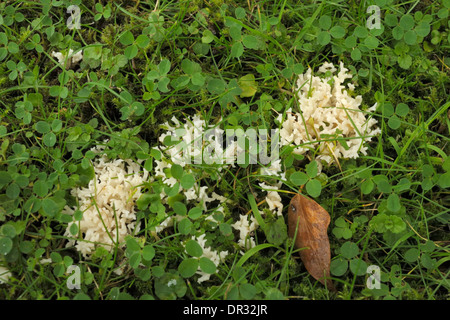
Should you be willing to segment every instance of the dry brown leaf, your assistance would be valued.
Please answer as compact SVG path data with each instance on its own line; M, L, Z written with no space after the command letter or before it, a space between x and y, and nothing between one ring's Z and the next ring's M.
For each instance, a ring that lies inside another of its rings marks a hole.
M300 257L308 272L318 281L325 285L325 277L327 288L334 291L335 289L330 277L330 262L331 258L330 247L327 231L328 226L330 222L330 217L327 211L320 206L317 202L300 194L298 194L291 199L288 211L288 219L289 235L292 239L295 235L296 229L298 228L295 240L295 247L299 249L304 248L300 252Z

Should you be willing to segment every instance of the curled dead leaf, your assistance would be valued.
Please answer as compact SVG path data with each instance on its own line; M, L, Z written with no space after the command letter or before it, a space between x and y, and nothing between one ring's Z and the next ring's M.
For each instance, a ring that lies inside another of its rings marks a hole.
M298 194L291 199L288 211L288 221L289 235L292 239L295 235L295 248L305 248L300 251L300 257L308 272L317 280L326 285L328 289L335 291L334 286L330 278L330 263L331 259L330 246L327 231L328 226L330 222L330 217L327 211L316 202L300 194Z

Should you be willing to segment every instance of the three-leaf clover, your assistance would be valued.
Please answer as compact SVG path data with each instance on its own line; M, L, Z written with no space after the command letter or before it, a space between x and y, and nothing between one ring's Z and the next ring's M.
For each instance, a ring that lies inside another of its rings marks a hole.
M155 249L151 244L145 245L140 241L130 236L127 236L126 241L126 246L127 246L125 254L129 259L129 265L133 268L135 273L141 280L145 281L149 280L151 275L150 266L152 260L155 255ZM144 268L141 268L141 265L144 265Z
M319 20L318 22L321 30L318 35L317 38L317 42L321 45L326 45L330 42L332 37L336 39L340 39L344 37L345 33L345 29L342 26L336 25L332 27L332 18L328 15L322 15Z
M123 107L120 110L122 114L121 120L125 120L129 118L134 115L137 116L141 116L143 115L145 111L145 107L141 102L137 101L135 101L132 95L127 91L122 91L120 94L121 100L127 105Z
M59 132L62 128L62 121L58 119L54 119L51 123L49 123L45 121L38 121L35 125L35 130L39 133L43 135L42 138L45 145L49 147L53 147L56 143L57 138L55 134Z
M23 123L26 124L30 124L32 119L32 117L31 113L33 109L33 104L28 100L24 99L24 101L18 101L15 105L15 115L18 119L22 119Z
M348 48L348 49L352 49L351 54L352 60L356 61L360 60L362 56L362 50L365 52L370 49L374 49L379 46L379 41L376 37L377 33L377 29L368 30L367 27L361 26L356 26L353 32L353 34L347 37L344 42L344 46ZM359 39L360 44L357 45Z
M409 69L412 63L412 58L410 54L409 55L410 48L407 44L403 42L400 42L395 45L394 50L394 51L397 56L397 61L400 67L404 69Z
M290 180L294 185L298 186L306 184L305 186L308 194L312 197L317 197L321 194L322 187L321 183L316 177L318 174L318 170L317 163L315 160L306 165L306 173L297 171L291 174Z
M352 273L360 276L365 274L367 269L367 263L359 258L358 257L360 250L357 244L350 241L346 241L340 248L340 257L336 258L331 261L330 268L331 273L336 276L341 276L347 271L349 266Z
M20 76L27 68L26 64L24 62L20 61L20 62L16 64L14 61L10 60L6 62L6 64L7 68L11 71L9 75L9 79L12 81L16 79L20 73Z
M125 57L129 60L133 59L137 54L139 48L144 48L149 44L150 40L147 36L143 34L139 35L135 40L135 38L132 32L128 30L123 33L119 39L120 43L125 46L127 46L124 51L124 53Z
M30 42L25 43L25 47L27 50L31 50L35 49L38 53L42 53L44 50L43 46L40 43L41 39L40 34L36 33L31 38Z
M352 232L347 221L342 217L338 217L335 222L335 226L332 231L332 232L338 239L342 238L347 240L351 238L352 236Z
M200 270L208 274L212 274L216 272L216 265L208 258L203 256L203 250L197 241L190 239L185 244L185 249L188 255L192 256L185 259L179 264L178 270L181 276L185 278L188 278L194 275L200 267Z
M151 92L153 88L148 83L151 82L156 84L156 86L159 91L165 93L170 91L168 87L170 80L167 75L171 68L171 64L170 60L166 59L162 59L160 63L158 64L157 68L147 73L146 80L150 81L145 83L147 90Z
M96 3L95 6L95 8L98 13L94 16L94 20L97 21L101 19L102 17L106 19L110 18L112 11L111 6L109 3L105 6L104 6L100 3Z
M383 112L384 116L389 118L388 122L388 126L392 129L397 129L400 127L401 123L400 117L403 118L409 113L409 109L408 105L404 103L400 103L396 105L395 111L393 105L389 102L388 102L384 104L383 108Z
M201 65L197 63L188 59L184 59L181 63L181 67L185 75L181 75L174 83L175 87L180 88L185 86L191 84L190 89L194 91L201 87L205 84L206 78L202 73Z

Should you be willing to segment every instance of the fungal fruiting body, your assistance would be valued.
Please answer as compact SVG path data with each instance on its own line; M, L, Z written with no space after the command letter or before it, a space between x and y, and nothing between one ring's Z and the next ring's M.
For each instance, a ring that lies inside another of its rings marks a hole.
M354 85L346 82L352 77L341 61L339 73L332 63L324 63L320 68L315 76L310 68L304 74L300 75L294 89L298 100L299 112L294 112L290 107L284 115L280 113L278 120L281 125L280 137L282 146L288 145L296 147L293 152L297 154L303 154L309 151L313 151L321 171L322 163L329 164L338 163L339 159L357 158L360 154L367 155L367 143L382 131L376 127L377 120L370 116L377 107L377 102L365 111L360 109L363 101L361 95L353 96Z

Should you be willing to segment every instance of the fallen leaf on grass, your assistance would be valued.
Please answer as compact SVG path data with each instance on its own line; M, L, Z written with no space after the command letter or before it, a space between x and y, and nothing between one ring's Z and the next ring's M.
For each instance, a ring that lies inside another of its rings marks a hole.
M330 222L330 217L327 211L320 206L317 202L300 194L298 194L291 199L288 211L288 219L289 235L292 239L295 235L295 248L305 248L299 252L301 259L309 273L317 280L325 285L325 278L327 288L334 291L335 289L330 277L330 262L331 258L330 247L327 231L328 226Z

